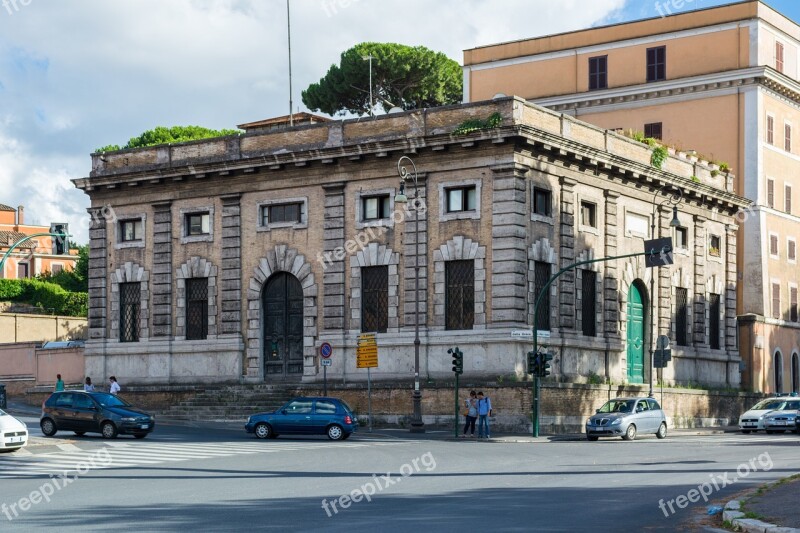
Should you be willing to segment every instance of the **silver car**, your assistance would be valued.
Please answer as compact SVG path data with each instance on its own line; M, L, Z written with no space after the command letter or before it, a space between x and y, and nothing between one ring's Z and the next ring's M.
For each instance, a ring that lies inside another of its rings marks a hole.
M599 437L621 437L625 440L634 440L638 433L655 434L660 440L667 436L667 423L665 415L659 404L652 398L629 398L618 398L608 401L591 417L586 422L585 428L588 441L597 441Z

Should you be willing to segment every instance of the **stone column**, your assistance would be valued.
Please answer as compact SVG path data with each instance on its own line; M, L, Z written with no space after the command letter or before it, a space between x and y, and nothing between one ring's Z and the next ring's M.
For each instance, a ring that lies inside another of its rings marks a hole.
M693 337L693 343L696 348L701 347L706 347L708 344L706 338L706 315L705 310L706 304L705 285L706 287L705 270L707 247L706 229L705 224L707 219L701 216L694 215L694 240L695 244L694 263L694 296L693 300L694 304Z
M566 177L561 177L561 195L559 223L560 232L559 245L560 269L574 263L575 253L574 249L575 233L575 196L574 191L575 181ZM576 322L575 317L575 274L574 269L562 274L559 279L559 317L558 326L561 331L568 329L574 330Z
M151 282L152 313L153 319L153 337L172 337L172 222L171 201L153 204L154 214L153 263Z
M427 319L428 299L428 234L427 229L429 209L425 209L418 219L419 213L414 209L415 203L411 198L414 183L406 182L406 192L409 196L404 227L403 242L404 290L404 326L414 328L415 278L415 256L419 256L419 318L421 331L428 323ZM419 198L427 205L427 175L418 173L418 189ZM444 295L436 295L434 303L444 305ZM414 234L418 223L418 237Z
M607 261L603 263L604 272L603 287L603 310L604 336L608 339L618 340L620 336L619 327L619 295L617 265L616 261ZM610 257L618 255L617 239L618 235L618 200L620 196L617 192L605 190L605 257Z
M527 249L529 219L525 176L529 168L518 164L510 164L492 167L492 283L492 327L526 327L527 267Z
M107 232L107 211L105 206L98 208L91 208L87 210L91 218L89 238L88 299L88 327L90 340L104 340L107 336L108 271Z
M736 305L737 267L737 227L734 223L726 226L725 258L726 264L725 295L725 346L729 356L738 358L738 351L736 343L737 335L736 331L737 325Z
M221 196L222 206L222 254L220 295L221 293L221 305L220 322L218 330L221 335L241 335L242 329L242 306L244 305L242 297L241 234L241 217L240 194ZM209 308L209 316L213 310Z
M323 330L338 330L343 332L345 327L345 236L344 214L345 210L344 181L330 184L323 185L325 197L324 214L324 254L330 253L330 261L324 262L323 287Z

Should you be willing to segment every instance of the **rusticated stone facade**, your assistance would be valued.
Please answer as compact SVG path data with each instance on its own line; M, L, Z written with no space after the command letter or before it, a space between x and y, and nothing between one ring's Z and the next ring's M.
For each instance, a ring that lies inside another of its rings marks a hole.
M652 167L650 147L510 97L488 102L411 112L368 120L332 122L178 145L93 155L92 175L74 182L91 197L93 218L90 266L90 339L86 347L87 375L115 374L129 384L177 383L322 381L319 345L328 341L334 348L327 379L347 383L366 380L366 370L357 368L355 352L359 334L376 331L380 365L371 372L373 380L412 380L414 373L414 316L418 304L420 323L420 375L429 380L452 376L447 348L459 346L465 354L465 375L525 377L530 341L512 335L512 331L533 329L535 299L546 278L577 261L587 263L568 271L550 286L539 329L549 329L548 348L554 353L553 378L576 383L597 374L614 382L647 383L650 378L651 331L673 338L673 360L664 373L665 380L738 386L739 358L735 342L735 215L746 203L732 192L732 180L700 163L669 157L668 172ZM647 269L641 256L589 263L593 259L642 253L654 213L657 236L673 235L671 210L659 205L675 190L682 191L679 209L682 237L671 267ZM123 343L118 285L139 282L138 341ZM459 135L453 132L467 118L487 118L497 112L503 118L500 127ZM401 187L397 164L401 156L411 156L419 172L405 183L406 204L394 200ZM187 289L190 283L207 291L192 300Z

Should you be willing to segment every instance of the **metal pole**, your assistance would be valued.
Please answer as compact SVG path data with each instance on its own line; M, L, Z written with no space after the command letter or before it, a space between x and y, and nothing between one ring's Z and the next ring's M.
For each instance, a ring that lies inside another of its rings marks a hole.
M327 366L323 366L324 382L324 387L323 396L327 396Z
M537 375L534 378L534 397L533 401L534 407L533 417L534 421L533 430L533 437L538 438L539 436L539 401L540 383L540 379Z
M371 54L368 56L369 60L369 82L370 88L369 86L370 98L370 116L374 118L373 90L372 73L372 63L373 57Z
M459 375L457 372L455 375L455 393L454 391L455 400L454 404L455 408L454 429L454 438L458 438L459 414Z
M418 189L415 173L414 177L415 183L415 212L414 235L415 259L415 334L414 344L415 358L415 387L413 395L413 405L414 413L411 428L411 433L422 433L425 431L422 419L421 406L421 394L419 378L420 360L419 354L420 348L419 325L419 250L418 237L419 233L418 228L419 220L418 201Z
M290 111L289 116L290 122L290 126L293 126L293 115L292 84L292 71L291 48L291 36L290 13L290 0L286 0L287 14L287 26L288 48L289 72L289 105Z
M371 367L368 367L368 431L372 433L372 420L371 399Z

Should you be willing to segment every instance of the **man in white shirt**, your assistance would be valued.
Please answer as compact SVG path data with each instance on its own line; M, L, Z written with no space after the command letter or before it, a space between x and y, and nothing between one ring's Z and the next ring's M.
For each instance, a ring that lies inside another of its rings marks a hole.
M116 379L114 375L109 378L110 384L110 393L113 395L117 395L121 388Z

